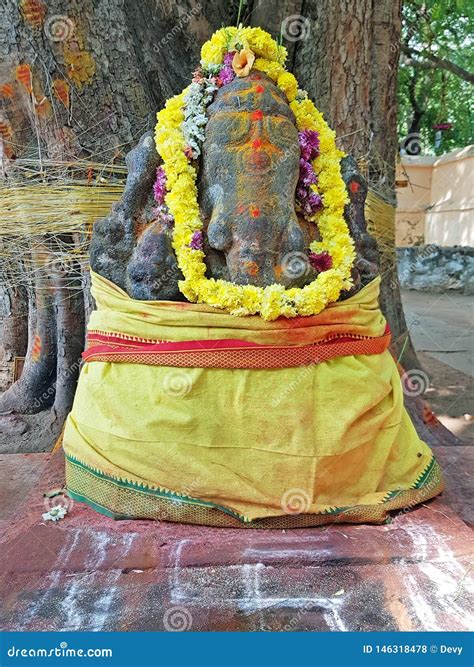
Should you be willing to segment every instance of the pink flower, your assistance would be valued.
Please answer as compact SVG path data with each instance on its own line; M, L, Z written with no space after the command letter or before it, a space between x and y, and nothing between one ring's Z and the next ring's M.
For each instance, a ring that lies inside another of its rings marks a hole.
M231 82L235 77L235 75L231 67L227 66L224 66L220 71L217 82L219 86L225 85Z
M201 231L195 231L192 236L191 241L189 245L189 247L195 250L202 250L203 248L203 236Z
M235 54L235 51L228 51L224 56L224 61L223 59L224 65L225 66L230 67L232 66L232 62Z
M307 186L317 183L317 178L311 163L301 158L300 162L299 185Z
M173 226L174 222L173 216L170 214L168 209L166 205L159 205L152 210L156 219L163 223L166 227L170 228Z
M323 204L321 196L317 193L311 192L306 201L306 206L310 208L312 215L318 211L322 209Z
M313 215L322 208L323 204L321 197L311 189L311 185L317 184L318 180L317 176L309 159L317 154L316 144L319 145L319 140L317 132L311 130L307 130L299 133L301 149L301 155L299 163L299 178L296 190L296 198L301 207L303 214L307 216Z
M320 195L308 189L300 188L300 192L297 196L298 201L301 207L304 214L308 216L314 215L314 214L322 209L323 203Z
M298 135L301 153L301 156L304 160L309 161L315 159L319 154L319 149L320 145L318 132L314 130L304 130L300 132L299 131Z
M328 252L316 253L310 252L308 256L309 262L313 269L320 273L321 272L326 271L332 268L333 263L332 258Z
M157 168L156 175L156 180L153 186L153 192L155 200L159 205L163 204L166 191L166 175L162 166Z

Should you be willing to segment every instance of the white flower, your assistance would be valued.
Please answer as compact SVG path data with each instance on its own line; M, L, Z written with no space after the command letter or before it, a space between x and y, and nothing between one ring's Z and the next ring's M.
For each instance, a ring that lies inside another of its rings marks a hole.
M222 64L206 64L202 59L201 61L201 65L204 72L209 76L218 75L222 67Z
M48 512L42 514L43 521L57 521L64 518L68 512L67 507L61 505L57 505L52 507Z
M192 149L193 159L199 157L201 150L201 145L205 138L205 127L208 121L206 113L206 108L213 99L214 94L218 87L211 79L206 79L200 83L194 82L190 85L185 98L186 105L184 111L184 115L185 119L182 125L182 132L187 145Z

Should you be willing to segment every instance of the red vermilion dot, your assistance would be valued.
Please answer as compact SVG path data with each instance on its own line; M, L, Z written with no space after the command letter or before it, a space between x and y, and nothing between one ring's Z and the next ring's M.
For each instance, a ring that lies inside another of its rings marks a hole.
M259 272L259 266L255 263L257 262L249 261L244 264L248 274L254 276L258 274Z
M262 119L263 118L263 114L261 110L259 109L258 109L252 112L252 120L257 121Z
M253 149L257 149L261 148L262 144L262 140L258 138L252 142L252 145Z
M264 91L264 87L260 84L258 84L255 89L257 93L263 93Z
M253 205L249 208L251 216L255 218L260 216L260 211L259 207Z
M360 188L360 184L358 182L354 181L352 181L350 185L350 189L352 193L356 193L358 192Z

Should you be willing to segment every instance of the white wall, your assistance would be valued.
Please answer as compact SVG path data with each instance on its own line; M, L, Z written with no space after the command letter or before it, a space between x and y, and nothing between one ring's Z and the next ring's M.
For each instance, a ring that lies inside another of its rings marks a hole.
M397 170L397 178L398 184L409 181L405 187L397 187L396 246L409 246L422 243L446 246L460 245L465 246L474 246L474 146L469 146L438 157L424 156L402 157Z

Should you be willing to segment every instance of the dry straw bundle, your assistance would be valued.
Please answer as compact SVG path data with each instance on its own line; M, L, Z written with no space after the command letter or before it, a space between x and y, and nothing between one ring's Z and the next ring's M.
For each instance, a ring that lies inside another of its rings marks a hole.
M69 265L87 267L88 250L93 224L97 220L108 215L113 204L119 200L124 188L127 172L127 166L105 164L86 161L64 162L25 160L17 160L15 175L0 187L0 270L1 280L4 285L25 284L38 267L32 249L44 246L46 238L50 265L65 267ZM369 191L366 203L366 215L369 232L376 237L382 255L386 262L393 261L395 233L395 208L373 191Z
M15 162L15 171L0 187L0 281L6 287L33 284L35 272L46 264L50 271L67 271L73 267L77 273L78 266L86 268L91 233L94 222L108 214L113 204L119 200L124 188L127 171L126 165L110 165L85 161L65 162L25 160ZM45 261L38 262L38 257L44 257Z

